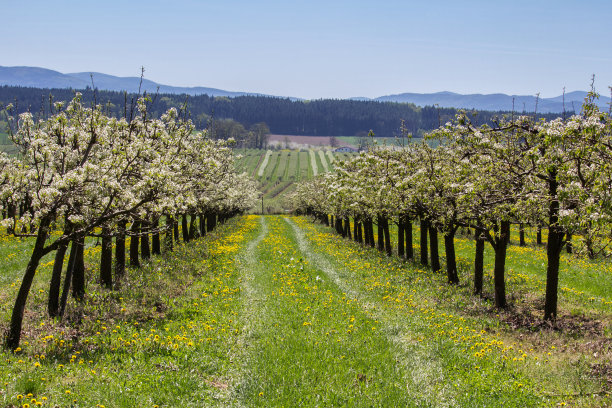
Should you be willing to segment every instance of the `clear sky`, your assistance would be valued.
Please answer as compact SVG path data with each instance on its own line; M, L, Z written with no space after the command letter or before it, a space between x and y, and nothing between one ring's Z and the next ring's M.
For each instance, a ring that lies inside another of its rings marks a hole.
M208 86L233 91L245 91L307 98L377 96L406 92L435 92L533 94L540 92L543 97L560 96L565 85L567 91L588 89L592 73L596 75L596 89L607 96L612 82L612 0L444 1L224 0L147 0L70 1L66 0L0 0L2 15L0 22L0 66L38 66L66 73L95 71L120 76L139 76L140 66L145 66L145 77L156 82L178 86Z

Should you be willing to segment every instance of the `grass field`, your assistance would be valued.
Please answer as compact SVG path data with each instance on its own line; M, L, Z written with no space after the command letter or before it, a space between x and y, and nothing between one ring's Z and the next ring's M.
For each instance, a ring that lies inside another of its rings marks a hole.
M304 180L309 179L324 172L333 171L335 162L345 160L355 154L351 153L334 153L327 149L277 150L242 149L235 152L241 156L236 163L237 171L244 171L253 176L259 183L259 188L262 193L264 201L264 211L268 213L276 213L289 211L289 207L285 200L286 196L295 188L295 183ZM261 212L261 203L255 211Z
M0 406L151 407L251 406L272 407L312 406L503 407L600 407L612 405L610 335L612 269L610 263L577 261L564 255L562 269L561 320L558 330L516 323L539 289L542 249L510 247L508 279L514 296L509 311L494 311L489 300L472 296L467 271L462 269L463 286L449 287L442 276L413 263L401 261L343 239L328 229L300 217L252 215L234 219L206 238L177 247L173 254L154 258L141 269L130 269L119 291L100 289L95 277L99 246L92 239L88 247L88 294L82 306L70 302L68 317L63 323L45 318L46 286L50 271L49 259L39 271L28 306L22 349L16 352L0 351ZM10 309L32 242L2 237L1 329L6 329ZM462 237L456 241L463 257L470 259L470 240ZM78 322L79 307L86 313Z

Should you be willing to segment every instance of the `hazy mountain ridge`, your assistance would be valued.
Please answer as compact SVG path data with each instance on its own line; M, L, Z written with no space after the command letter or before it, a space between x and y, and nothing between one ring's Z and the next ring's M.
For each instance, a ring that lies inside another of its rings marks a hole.
M41 88L64 88L83 89L92 85L92 74L95 87L102 90L138 92L140 81L140 77L121 77L95 72L85 72L64 74L53 70L36 67L6 67L0 66L0 85L19 86ZM361 97L349 98L353 100L407 103L412 103L418 106L434 106L494 111L510 111L531 113L535 111L536 97L532 95L508 95L500 93L492 94L461 94L451 92L423 93L404 93L371 98ZM213 96L235 97L248 95L253 96L271 96L266 94L227 91L215 88L203 87L177 87L158 83L143 78L141 90L151 93L158 91L162 93L196 95L206 94ZM540 98L538 102L537 111L541 113L559 113L564 111L579 111L587 94L584 90L565 93L565 107L563 103L563 95L551 98ZM597 103L601 109L608 110L610 98L606 96L601 96ZM299 98L289 98L295 100Z
M92 75L95 87L99 89L114 91L138 92L140 85L140 77L121 77L95 72L87 72L63 74L57 71L35 67L8 67L0 66L0 85L20 86L40 88L65 88L82 89L92 86ZM259 96L263 94L243 92L235 92L206 87L178 87L160 84L143 78L141 90L150 93L154 93L159 89L159 93L165 93L195 95L207 94L213 96L221 96L232 97L248 95Z
M588 92L583 91L574 91L565 94L565 105L563 101L563 95L551 98L538 98L528 95L508 95L500 93L492 94L459 94L451 92L441 92L428 94L406 93L378 97L373 100L384 102L390 102L413 103L419 106L428 106L437 105L441 107L448 107L494 111L510 111L531 113L535 112L537 102L537 111L541 113L554 113L566 111L579 111ZM608 110L610 98L601 95L597 102L600 109Z

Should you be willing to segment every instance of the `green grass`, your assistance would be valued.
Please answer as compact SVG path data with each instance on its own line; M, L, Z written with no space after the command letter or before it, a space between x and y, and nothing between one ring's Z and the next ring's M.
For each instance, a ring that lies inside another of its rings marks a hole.
M496 312L487 300L471 295L467 270L462 270L463 285L450 287L442 275L338 237L332 230L299 217L249 216L232 220L204 238L175 248L175 252L154 258L140 269L130 269L119 291L102 290L95 279L99 252L94 240L87 242L88 292L85 303L80 306L71 301L66 322L51 321L45 316L46 286L51 268L45 265L38 273L28 306L22 350L15 353L0 350L0 406L19 406L45 400L42 406L108 407L157 406L259 406L264 407L321 406L495 407L577 406L598 407L612 404L604 368L611 365L605 346L610 334L600 334L586 326L577 331L514 329L506 318L517 311ZM576 271L564 282L585 291L585 295L566 294L574 307L604 324L611 318L610 306L585 299L607 289L612 279L607 262L573 264L572 258L564 258L564 268ZM0 295L4 330L18 280L31 250L31 238L20 240L4 236L0 250L2 265ZM527 276L538 276L541 249L521 247L518 253L508 252L513 264L524 262ZM532 279L516 279L511 282L517 306L537 286ZM468 251L467 238L458 238L459 251ZM77 310L86 312L78 324Z

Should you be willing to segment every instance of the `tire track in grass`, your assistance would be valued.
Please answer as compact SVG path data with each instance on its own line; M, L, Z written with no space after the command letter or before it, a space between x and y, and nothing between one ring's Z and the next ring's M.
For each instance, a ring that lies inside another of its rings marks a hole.
M238 394L243 383L247 381L250 375L249 365L252 357L251 348L251 340L256 337L257 321L261 314L260 306L261 300L258 294L258 290L255 285L254 272L257 268L258 262L258 247L268 234L268 229L265 217L259 216L260 229L259 234L247 244L245 248L237 258L237 262L240 266L241 273L242 309L242 317L244 324L241 334L238 338L236 344L236 358L240 363L240 367L239 371L236 375L236 380L231 392L233 401L235 406L241 406Z
M302 217L288 220L302 241L303 250L312 254L313 263L318 263L342 287L356 296L358 304L367 310L373 310L373 314L380 321L387 337L398 345L398 355L412 377L413 386L409 390L427 394L429 403L435 406L493 406L516 407L549 405L529 373L541 363L537 359L529 357L521 350L499 340L496 334L481 330L481 323L429 305L427 299L437 284L428 282L429 273L401 265L392 266L391 260L376 253L372 258L362 258L370 250L364 249L356 250L357 245L352 245L329 233L320 233ZM418 293L423 290L427 293L422 299Z
M425 398L423 402L427 405L442 407L456 406L456 401L448 395L449 389L429 386L444 377L443 367L437 363L435 356L428 353L420 353L415 351L414 342L410 340L411 336L405 325L391 319L361 293L355 290L348 282L345 276L337 271L328 260L313 251L309 244L305 232L289 218L283 219L292 227L300 250L312 264L326 274L331 281L342 291L352 298L357 299L358 304L376 319L382 323L384 333L389 342L396 348L394 352L398 361L410 375L409 391L422 393Z
M243 358L245 368L242 381L235 390L235 396L243 405L267 407L278 406L440 406L425 402L419 394L407 392L405 374L391 351L393 347L389 340L375 334L380 324L367 312L363 310L322 272L305 260L291 227L278 217L265 217L269 225L269 234L248 246L245 256L245 291L252 289L250 296L245 293L245 299L252 298L251 302L245 300L246 320L252 321L245 331L251 333L243 338L250 349Z

